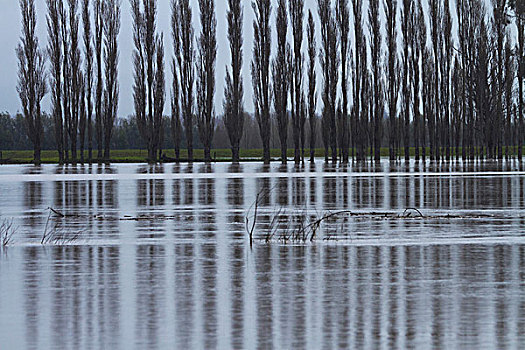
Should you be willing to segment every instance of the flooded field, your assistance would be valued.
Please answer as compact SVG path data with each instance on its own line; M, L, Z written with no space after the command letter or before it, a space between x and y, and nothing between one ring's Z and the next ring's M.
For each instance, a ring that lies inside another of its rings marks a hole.
M59 349L252 348L311 349L354 348L479 348L525 348L525 171L516 163L451 164L442 166L400 165L326 166L321 162L303 167L253 164L173 165L133 165L58 167L0 166L0 220L11 220L16 230L8 247L0 251L0 349ZM338 212L336 216L322 222L313 239L291 241L285 238L307 222ZM253 241L251 246L248 233L253 226Z

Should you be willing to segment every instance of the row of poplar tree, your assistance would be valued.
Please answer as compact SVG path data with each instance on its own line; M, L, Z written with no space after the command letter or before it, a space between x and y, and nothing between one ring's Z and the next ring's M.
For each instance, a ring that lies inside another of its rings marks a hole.
M517 0L456 0L453 5L447 0L317 0L317 13L305 12L304 0L276 0L275 23L277 43L272 45L271 21L273 8L271 0L252 0L251 5L254 14L251 71L254 105L265 163L269 163L272 123L277 123L283 163L286 159L290 126L296 164L305 160L305 147L309 146L311 160L315 157L318 122L327 160L348 162L351 157L359 161L369 159L380 160L382 140L387 136L390 160L410 157L410 147L415 147L415 159L439 160L511 157L517 149L517 158L522 159L523 129L523 88L525 69L525 4ZM120 0L47 0L48 47L40 49L35 31L36 19L34 0L19 0L22 14L22 37L17 52L19 60L19 91L29 136L35 148L35 162L39 163L42 131L40 103L50 87L56 140L60 162L76 161L78 146L82 162L87 139L88 161L93 160L92 147L94 137L98 148L97 159L109 160L112 129L116 119L119 93L118 74L120 15ZM147 147L150 162L161 158L165 124L163 114L167 98L171 106L171 128L176 160L180 159L182 132L187 140L188 160L193 161L193 131L197 131L203 146L205 161L211 161L211 148L216 125L214 101L217 46L214 0L199 0L201 34L195 39L190 0L171 0L171 34L174 56L169 58L173 84L167 89L163 33L156 33L157 0L130 0L133 20L134 108L139 131ZM230 141L233 161L239 162L245 115L242 72L243 60L243 1L228 0L227 22L231 64L226 71L223 118ZM317 64L322 75L318 91Z

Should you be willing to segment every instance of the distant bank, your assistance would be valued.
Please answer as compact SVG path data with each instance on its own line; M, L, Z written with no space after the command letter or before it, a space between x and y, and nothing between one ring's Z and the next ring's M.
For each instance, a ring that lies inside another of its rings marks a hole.
M111 150L111 156L110 163L146 163L148 154L147 150L143 149L131 149L127 150ZM33 164L33 150L10 150L8 151L0 151L0 164ZM241 162L261 162L263 153L262 149L244 149L240 151ZM232 162L231 149L212 149L211 154L214 162ZM44 150L42 153L42 164L58 164L58 155L56 150ZM163 162L168 163L175 163L175 155L173 150L165 150L163 153ZM202 149L196 149L194 152L194 163L199 163L204 161L204 153ZM272 161L278 162L280 159L281 149L271 149L271 155ZM325 158L325 149L315 149L316 158ZM180 159L181 163L187 163L187 150L181 150ZM516 147L509 147L509 157L515 158L518 153ZM389 157L389 148L381 148L381 157ZM290 148L287 153L289 162L293 162L294 150ZM305 149L305 162L309 161L310 149ZM415 155L415 147L410 148L410 158L413 159ZM397 156L401 159L404 159L404 154L401 149L401 153ZM86 151L84 157L85 163L89 163L87 160L88 156ZM80 163L80 155L78 155L76 163ZM98 159L93 159L92 163L97 163ZM458 153L461 159L461 147ZM478 159L481 152L476 152ZM371 159L369 153L367 159ZM349 154L352 155L352 149Z

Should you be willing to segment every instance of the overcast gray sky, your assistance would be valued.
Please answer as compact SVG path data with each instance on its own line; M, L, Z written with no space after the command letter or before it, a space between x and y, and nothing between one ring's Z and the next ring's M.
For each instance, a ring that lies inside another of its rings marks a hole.
M0 0L0 112L8 112L13 114L20 110L20 102L16 91L17 75L17 62L15 54L15 49L19 41L20 29L20 13L18 0ZM122 0L122 26L120 36L120 58L119 73L120 93L119 116L123 117L133 114L133 100L132 96L133 72L131 62L133 46L131 31L132 27L129 0ZM222 113L222 107L225 71L225 67L230 61L230 57L227 38L227 25L226 18L227 0L216 0L216 5L218 52L216 71L217 75L216 106L217 113ZM245 0L244 5L244 65L243 69L245 92L245 106L248 111L253 111L251 78L249 69L250 65L253 35L252 25L253 19L253 11L251 7L251 1ZM170 24L170 0L158 0L158 30L164 34L167 55L172 56ZM36 0L37 10L37 25L40 42L42 46L47 44L46 13L45 0ZM191 0L192 5L196 38L200 32L198 4L197 0ZM305 18L309 8L317 18L317 0L305 0ZM43 103L43 109L49 111L50 100L48 95ZM273 5L272 18L275 14L276 1L272 1ZM167 76L171 76L171 68L167 65ZM169 62L168 56L165 62ZM166 108L166 112L170 109Z

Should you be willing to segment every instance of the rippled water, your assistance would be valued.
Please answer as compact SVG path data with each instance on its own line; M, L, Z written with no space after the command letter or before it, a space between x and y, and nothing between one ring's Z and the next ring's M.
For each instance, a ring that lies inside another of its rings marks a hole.
M62 168L54 166L36 167L0 166L0 217L13 220L18 229L10 246L0 255L0 348L112 349L197 348L328 348L525 348L525 174L517 163L498 164L430 166L404 165L329 167L321 163L302 168L245 164L235 167L227 164L165 166L124 165ZM268 244L264 240L276 211L288 219L278 226L294 225L298 215L317 216L342 210L353 212L336 220L328 220L314 242L285 244L277 238ZM250 249L245 220L259 193L270 193L260 200L254 243ZM44 231L56 228L65 236L79 234L78 239L61 246L39 244ZM62 219L51 213L48 206L65 215ZM417 208L424 217L412 210L405 214L405 208Z

